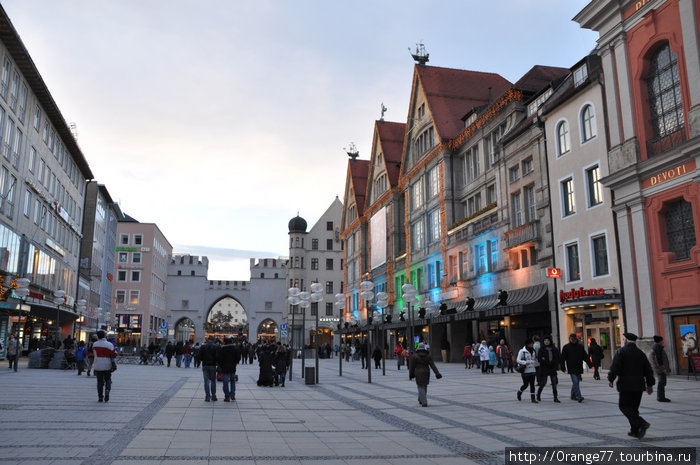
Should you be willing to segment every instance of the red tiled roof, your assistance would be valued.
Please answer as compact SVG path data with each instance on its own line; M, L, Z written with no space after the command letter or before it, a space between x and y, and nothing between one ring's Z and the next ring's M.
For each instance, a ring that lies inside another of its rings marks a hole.
M565 77L571 72L569 68L554 67L537 65L532 68L521 78L515 83L514 87L519 90L530 93L538 93L550 84L556 85L556 82Z
M386 167L389 183L392 188L399 184L400 169L406 125L405 123L401 123L381 121L375 121L376 126Z
M498 74L437 67L416 65L415 69L426 97L438 134L442 140L451 139L458 135L464 128L461 118L473 107L489 103L489 88L491 88L492 100L512 87L511 83Z
M365 201L370 162L367 160L349 160L348 164L355 196L355 200L358 218L364 214Z

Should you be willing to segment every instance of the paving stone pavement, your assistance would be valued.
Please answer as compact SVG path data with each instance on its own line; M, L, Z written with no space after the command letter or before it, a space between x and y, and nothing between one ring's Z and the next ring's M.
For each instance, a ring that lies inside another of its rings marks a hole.
M110 403L97 403L95 377L77 376L75 371L27 369L25 359L16 373L0 367L0 464L61 464L72 465L113 464L207 464L268 465L278 464L333 465L504 464L506 447L561 446L611 447L615 446L700 447L700 381L670 376L667 394L672 403L658 403L654 395L643 397L641 415L652 425L643 441L627 437L629 425L617 408L617 394L604 380L594 381L591 373L584 374L581 390L586 400L581 404L569 400L570 381L567 374L559 374L561 404L553 404L550 386L543 391L543 402L533 405L526 394L519 403L514 396L521 383L519 374L483 374L460 364L436 363L444 378L431 381L428 391L429 407L421 408L417 401L417 391L405 368L398 371L393 361L387 361L386 376L373 369L371 385L359 362L343 363L343 377L338 376L338 359L320 360L319 385L306 385L301 377L300 360L295 361L293 379L283 388L257 388L257 365L239 365L236 402L224 403L221 382L217 387L218 402L205 403L201 370L159 366L121 365L114 375Z

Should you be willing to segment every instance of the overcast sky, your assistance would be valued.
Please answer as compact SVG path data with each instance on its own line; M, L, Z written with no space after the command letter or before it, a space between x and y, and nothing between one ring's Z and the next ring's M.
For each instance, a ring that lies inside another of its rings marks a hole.
M343 197L347 157L342 149L354 141L364 159L369 157L374 120L379 119L382 102L388 109L385 120L406 122L413 65L408 49L422 40L430 56L429 65L494 72L514 83L535 64L570 67L595 48L596 33L581 29L572 19L589 0L395 1L298 1L65 0L1 0L65 118L77 124L78 142L98 182L103 183L124 212L143 222L156 223L174 247L174 252L209 256L209 279L249 279L249 257L288 256L288 221L299 212L311 227L336 196Z

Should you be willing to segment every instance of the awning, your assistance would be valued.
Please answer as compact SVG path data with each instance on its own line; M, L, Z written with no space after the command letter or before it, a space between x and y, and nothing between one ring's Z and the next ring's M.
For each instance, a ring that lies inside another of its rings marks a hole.
M508 296L507 305L503 306L498 304L498 295L495 294L483 297L475 297L474 311L466 311L466 301L458 306L458 313L455 320L471 319L479 317L484 318L504 316L519 313L524 313L542 311L549 311L548 307L547 294L548 288L547 284L544 283L520 289L508 290Z

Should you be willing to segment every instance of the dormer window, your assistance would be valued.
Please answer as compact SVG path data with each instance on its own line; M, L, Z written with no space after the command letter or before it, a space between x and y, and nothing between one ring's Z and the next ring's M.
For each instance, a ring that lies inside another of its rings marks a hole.
M530 116L536 113L537 111L552 94L552 89L548 89L548 90L538 97L532 102L528 106L527 115Z
M586 81L588 77L587 69L587 65L584 63L583 65L578 68L574 70L573 76L574 80L574 86L577 87Z
M417 117L419 120L423 118L425 115L425 103L424 103L420 105L417 111Z
M374 187L374 200L378 199L383 193L387 191L387 186L388 186L386 173L382 173L382 174L378 176L375 180Z

